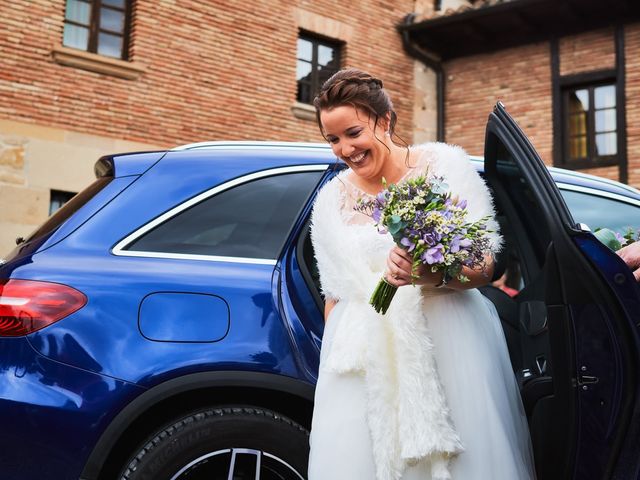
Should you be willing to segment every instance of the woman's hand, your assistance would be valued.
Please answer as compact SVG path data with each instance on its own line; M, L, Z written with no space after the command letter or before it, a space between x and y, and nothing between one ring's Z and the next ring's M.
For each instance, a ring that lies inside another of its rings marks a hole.
M412 279L412 256L405 249L395 246L389 253L387 260L387 270L385 277L388 283L397 287L413 284L420 285L438 285L442 280L442 272L433 273L426 267L422 264L418 265L413 272L417 277Z
M636 281L640 282L640 241L637 241L617 251L617 253L625 262L633 272L635 277Z
M417 277L412 280L412 256L404 249L396 246L390 251L387 261L387 269L385 276L388 283L397 287L411 284L435 286L441 284L443 275L442 272L432 273L428 267L422 264L418 265L413 272ZM464 266L462 273L469 278L469 282L462 283L456 279L451 280L445 285L449 288L461 290L475 288L489 283L493 273L494 265L494 259L488 254L485 259L485 271L474 270Z

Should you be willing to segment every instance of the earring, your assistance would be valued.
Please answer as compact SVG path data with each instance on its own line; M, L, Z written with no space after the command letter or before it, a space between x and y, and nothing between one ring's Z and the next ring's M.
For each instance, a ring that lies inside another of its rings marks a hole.
M388 129L385 133L386 136L390 136L390 132Z

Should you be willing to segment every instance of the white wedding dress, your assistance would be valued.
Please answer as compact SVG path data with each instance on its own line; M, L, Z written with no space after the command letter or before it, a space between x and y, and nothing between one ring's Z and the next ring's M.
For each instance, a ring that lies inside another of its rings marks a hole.
M353 210L355 201L364 194L348 180L350 172L344 171L330 183L331 195L338 198L341 226L321 216L320 207L314 213L312 233L324 294L338 301L327 322L324 332L310 441L309 480L529 480L535 477L527 423L499 318L492 304L475 289L462 291L408 286L399 289L386 316L378 316L366 302L382 272L391 241L377 232L371 219ZM417 166L407 176L414 176L427 171L444 176L453 191L472 204L485 204L468 216L480 218L492 207L488 192L462 152L444 144L428 144L417 147L421 153ZM357 272L363 288L350 275L357 266L349 261L370 264L372 275ZM403 323L413 310L418 310L417 323ZM339 236L334 249L329 236ZM359 250L364 252L363 259L354 260ZM359 245L350 251L348 245L356 241ZM500 240L496 234L495 245L498 249ZM331 235L318 229L332 229ZM332 258L344 251L344 258Z

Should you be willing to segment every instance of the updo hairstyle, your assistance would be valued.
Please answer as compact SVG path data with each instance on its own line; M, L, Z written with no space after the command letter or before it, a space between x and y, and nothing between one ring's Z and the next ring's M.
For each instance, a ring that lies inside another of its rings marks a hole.
M339 70L323 84L320 91L313 101L316 112L316 119L321 132L324 137L320 116L321 110L328 110L340 106L348 105L372 115L375 120L374 131L380 118L390 113L389 133L393 138L397 117L391 99L383 87L382 81L363 71L353 68Z

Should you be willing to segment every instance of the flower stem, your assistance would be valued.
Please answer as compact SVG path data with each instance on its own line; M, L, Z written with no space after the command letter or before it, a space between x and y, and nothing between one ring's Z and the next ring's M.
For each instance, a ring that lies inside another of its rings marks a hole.
M388 283L384 277L379 282L374 291L370 299L370 303L378 313L385 314L388 309L393 298L398 288Z

